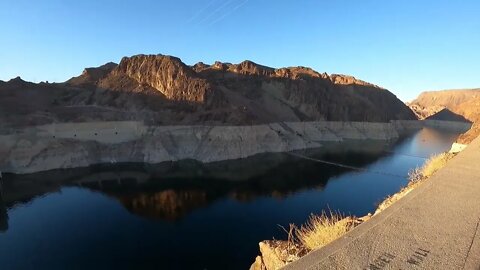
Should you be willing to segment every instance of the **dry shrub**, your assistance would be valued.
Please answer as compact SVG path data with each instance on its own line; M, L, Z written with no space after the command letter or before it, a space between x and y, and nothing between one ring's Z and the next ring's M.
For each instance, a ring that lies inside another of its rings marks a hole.
M421 174L423 178L428 178L431 176L440 169L444 167L447 163L455 154L446 152L439 154L431 157L427 160L420 170L421 170Z
M295 234L299 242L308 249L313 250L324 246L342 236L354 227L353 217L347 217L335 212L331 212L328 216L326 212L322 212L321 216L311 215L307 223L299 228L295 228Z

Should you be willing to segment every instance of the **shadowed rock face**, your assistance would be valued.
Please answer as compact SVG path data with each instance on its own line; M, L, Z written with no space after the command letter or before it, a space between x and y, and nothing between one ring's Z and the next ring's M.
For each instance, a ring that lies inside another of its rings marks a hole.
M117 64L112 62L103 65L99 67L86 68L80 76L76 77L73 78L67 81L68 84L87 87L92 86L96 84L102 79L106 77L116 66L117 68Z
M234 64L217 62L211 66L201 63L191 66L185 65L179 58L161 55L137 55L130 57L124 57L119 64L109 63L97 68L88 68L79 76L59 84L36 84L15 80L0 84L0 116L15 115L5 122L15 125L21 125L53 122L107 120L146 120L161 124L197 124L201 123L238 125L268 123L282 121L312 121L319 120L384 122L398 119L415 120L413 112L387 90L349 76L320 73L305 67L293 67L276 69L260 65L250 61ZM9 104L25 104L34 103L35 110L17 111L14 106L3 106L3 101L8 99Z
M445 108L440 111L424 119L429 120L435 120L448 121L469 122L466 118L461 115L457 114L453 112L448 109Z
M392 94L388 91L350 76L321 74L309 68L303 67L295 67L275 69L259 65L250 61L245 61L239 64L222 63L218 62L210 66L200 63L192 67L201 76L214 83L224 94L229 103L255 117L259 122L284 121L325 120L348 121L376 121L383 122L394 119L415 119L413 113Z

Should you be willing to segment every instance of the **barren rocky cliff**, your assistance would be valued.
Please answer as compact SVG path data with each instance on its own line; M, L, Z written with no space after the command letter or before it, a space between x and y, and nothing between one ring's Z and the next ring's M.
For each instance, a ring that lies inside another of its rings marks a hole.
M402 131L420 128L415 116L407 106L387 90L350 76L321 74L307 67L295 67L275 69L247 61L237 64L216 62L212 66L200 62L190 67L176 57L160 55L138 55L123 58L119 64L108 63L99 67L85 69L82 74L63 83L30 83L18 78L0 84L0 172L29 173L59 168L85 167L93 164L127 162L155 163L188 159L209 162L242 158L265 152L282 152L323 146L323 142L341 141L345 139L365 139L384 140L397 139Z
M480 134L480 88L475 89L449 90L422 92L419 97L408 104L411 109L415 112L419 119L428 119L454 121L468 121L474 123L472 127L467 133L463 134L459 137L458 142L464 144L468 144Z
M259 124L283 121L315 121L319 120L385 122L402 119L407 120L416 119L412 111L391 93L384 89L350 76L321 74L307 67L295 67L275 69L247 61L237 64L217 62L211 65L200 63L190 66L183 63L179 58L161 55L138 55L130 57L124 57L119 64L109 63L99 67L85 69L82 74L63 83L28 83L19 78L0 83L0 117L3 125L18 126L45 124L57 122L77 122L111 120L139 120L160 125L169 124L230 124L234 125Z
M461 113L471 119L468 114L473 113L474 107L472 106L461 106L466 102L477 99L480 99L480 89L464 89L460 90L451 90L431 91L423 92L414 100L407 104L417 114L420 119L424 119L446 108L457 113Z

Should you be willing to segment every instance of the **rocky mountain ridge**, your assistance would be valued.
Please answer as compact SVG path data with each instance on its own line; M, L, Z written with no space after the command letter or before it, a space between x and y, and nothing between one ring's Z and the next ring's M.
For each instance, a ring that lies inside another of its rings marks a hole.
M20 104L21 110L12 109L19 106L1 106L0 111L0 118L13 125L38 124L57 122L75 122L109 120L142 120L160 124L199 124L203 123L239 125L268 123L286 121L316 121L320 120L347 121L386 122L392 120L411 120L416 119L412 111L387 90L355 78L351 76L321 73L305 67L292 67L275 69L247 61L236 64L216 62L210 66L201 62L189 67L177 57L161 55L137 55L130 57L124 57L119 64L110 63L94 68L87 68L80 76L72 78L64 83L48 84L19 83L12 81L0 83L0 103L6 99L11 104Z

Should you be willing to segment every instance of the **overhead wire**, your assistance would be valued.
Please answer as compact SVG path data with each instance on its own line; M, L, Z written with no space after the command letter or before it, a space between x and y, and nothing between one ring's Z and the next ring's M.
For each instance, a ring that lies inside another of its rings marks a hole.
M291 152L287 152L287 154L293 156L304 159L329 165L340 167L353 170L382 175L392 177L404 179L408 176L405 175L401 175L382 171L365 168L343 164L338 162L334 162L326 160L309 157L298 153Z

